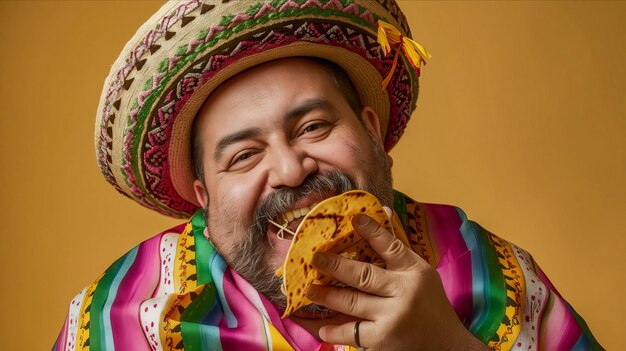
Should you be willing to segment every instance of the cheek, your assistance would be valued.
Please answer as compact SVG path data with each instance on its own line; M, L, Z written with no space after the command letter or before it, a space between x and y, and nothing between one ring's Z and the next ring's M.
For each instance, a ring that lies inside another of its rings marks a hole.
M252 201L252 191L247 187L245 182L241 183L231 184L228 182L219 182L219 184L209 189L208 227L210 239L216 249L220 252L227 262L232 262L231 252L241 241L249 225L251 216L249 215L254 210L254 206L249 205Z
M362 145L354 140L360 137L350 134L343 134L321 145L316 145L310 154L318 160L321 164L319 169L339 170L348 175L359 184L363 179L360 170L364 168L363 160L368 160L368 156L370 152L366 145Z
M216 180L209 188L209 214L215 217L208 220L215 226L219 225L218 230L227 227L233 230L240 231L242 227L246 228L258 202L262 189L259 185L259 181L255 181L258 177L244 175L246 176L231 176ZM231 234L240 235L236 232Z

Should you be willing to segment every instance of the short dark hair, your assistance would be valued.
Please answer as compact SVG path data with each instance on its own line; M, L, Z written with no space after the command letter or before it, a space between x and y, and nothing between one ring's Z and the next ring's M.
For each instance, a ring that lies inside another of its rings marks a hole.
M343 68L337 64L331 61L325 59L317 58L316 60L322 65L333 80L333 83L342 95L359 120L361 120L360 115L363 107L357 89Z
M362 123L360 115L362 108L362 104L355 86L343 68L337 64L331 61L325 59L312 57L307 58L319 63L326 71L332 79L334 84L357 117ZM196 178L204 184L202 146L201 139L197 124L198 119L195 117L192 127L190 148L191 146L191 156L193 171Z

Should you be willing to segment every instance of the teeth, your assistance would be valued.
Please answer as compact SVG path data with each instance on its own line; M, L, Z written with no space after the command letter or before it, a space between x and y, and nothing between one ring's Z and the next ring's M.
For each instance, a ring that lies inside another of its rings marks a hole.
M300 211L300 216L305 216L310 210L310 208L306 207L305 208L301 208Z
M281 217L281 219L285 220L286 218L287 222L289 222L304 216L309 212L311 211L311 209L317 204L314 204L309 207L310 206L307 206L297 209L284 213Z
M284 215L289 223L291 221L294 219L294 214L293 212L295 211L291 211L289 212Z
M311 211L311 209L317 204L313 204L309 207L307 206L287 212L281 215L279 219L282 223L277 223L271 220L268 221L279 229L276 235L281 240L286 240L285 233L287 233L292 236L296 236L294 232L288 228L288 224L295 219L301 218Z

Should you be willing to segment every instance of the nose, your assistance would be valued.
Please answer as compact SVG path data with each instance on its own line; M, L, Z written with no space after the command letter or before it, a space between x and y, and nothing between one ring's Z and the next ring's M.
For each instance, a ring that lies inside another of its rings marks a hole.
M289 145L283 146L275 147L271 155L271 167L268 178L269 185L273 188L279 188L284 186L289 187L296 187L302 184L306 177L318 171L318 167L317 162L311 157L307 155L304 151Z

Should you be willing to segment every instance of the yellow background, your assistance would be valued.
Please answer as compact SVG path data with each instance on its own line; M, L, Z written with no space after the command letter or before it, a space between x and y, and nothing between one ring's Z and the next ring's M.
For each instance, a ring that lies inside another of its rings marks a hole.
M626 231L622 222L626 216L626 2L426 2L400 1L412 26L414 37L434 55L424 70L418 108L402 141L394 151L396 187L422 201L456 204L485 227L531 251L563 295L584 316L599 341L609 350L623 348L626 280ZM0 306L0 348L4 350L50 349L61 326L70 299L115 259L142 240L177 222L146 210L116 193L99 174L92 146L94 117L104 77L128 38L161 4L153 2L0 2L0 223Z

